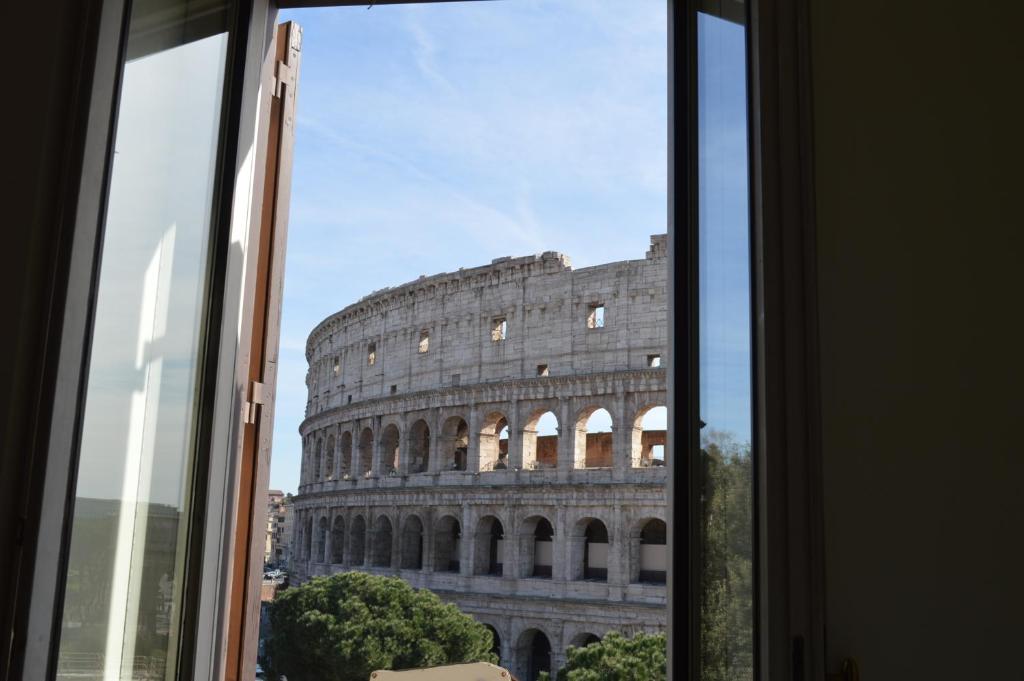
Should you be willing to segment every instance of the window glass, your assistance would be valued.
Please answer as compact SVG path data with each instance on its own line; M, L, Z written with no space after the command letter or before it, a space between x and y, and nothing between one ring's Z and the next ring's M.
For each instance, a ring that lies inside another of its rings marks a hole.
M206 3L201 14L187 2L163 2L158 9L144 2L133 6L119 105L87 383L61 627L57 677L63 679L173 679L183 600L183 569L195 441L197 380L200 365L214 185L227 40L226 7Z
M701 13L698 18L699 305L700 400L702 472L701 641L701 679L732 681L753 678L752 492L750 239L749 235L745 50L745 26Z

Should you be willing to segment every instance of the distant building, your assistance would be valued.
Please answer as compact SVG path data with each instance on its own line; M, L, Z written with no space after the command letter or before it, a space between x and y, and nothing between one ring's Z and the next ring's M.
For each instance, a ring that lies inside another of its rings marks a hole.
M279 490L270 490L268 493L267 524L264 563L277 565L279 566L288 564L290 557L291 535L291 494L286 495Z
M667 302L666 235L655 235L646 257L573 270L566 256L552 252L520 258L498 258L491 265L423 278L372 294L321 322L307 339L309 403L301 430L303 455L296 515L293 584L314 576L354 570L401 577L413 585L430 589L491 628L501 663L525 681L564 665L567 648L594 641L608 633L661 632L666 627L666 426L644 417L666 404ZM588 420L600 408L610 416L611 432L588 432ZM552 434L539 432L545 414L558 426Z

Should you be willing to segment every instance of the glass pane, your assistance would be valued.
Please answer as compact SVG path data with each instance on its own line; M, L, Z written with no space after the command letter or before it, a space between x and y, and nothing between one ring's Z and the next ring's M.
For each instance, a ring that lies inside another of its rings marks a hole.
M752 482L751 318L745 50L745 26L701 13L698 20L699 205L700 408L703 469L701 636L701 678L705 681L753 679Z
M188 2L135 3L129 31L128 61L124 67L90 359L59 651L58 679L172 679L182 604L182 577L194 447L195 409L209 249L214 178L227 43L224 7L206 8L200 19Z

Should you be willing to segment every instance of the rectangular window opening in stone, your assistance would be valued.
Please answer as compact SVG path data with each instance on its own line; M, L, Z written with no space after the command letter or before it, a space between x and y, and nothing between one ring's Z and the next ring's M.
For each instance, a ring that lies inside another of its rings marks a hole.
M334 376L336 377L340 375L340 358L337 356L334 357L333 372Z
M605 307L603 303L592 303L588 306L587 327L589 329L594 329L603 328L605 324Z
M396 394L397 392L397 385L393 383L390 387L390 393L392 394Z
M657 368L661 367L662 363L661 356L660 354L652 354L647 356L647 366L650 368Z
M537 367L537 376L542 377L549 376L549 368L547 364L538 364Z
M454 386L460 385L461 381L461 375L457 373L451 375L451 384Z
M506 317L496 317L492 319L491 336L491 340L496 342L505 340L507 336L507 321Z
M418 346L418 352L422 354L428 352L429 348L430 338L430 331L425 329L420 331L419 343Z
M376 363L376 345L373 341L367 345L367 362L370 367Z

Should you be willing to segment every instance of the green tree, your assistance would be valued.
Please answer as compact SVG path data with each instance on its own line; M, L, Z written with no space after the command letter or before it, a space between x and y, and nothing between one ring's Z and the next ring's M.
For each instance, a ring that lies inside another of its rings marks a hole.
M557 674L557 681L661 681L667 677L666 636L662 634L653 635L640 633L628 639L616 632L610 632L601 641L582 647L570 647L567 652L567 664ZM538 681L547 681L548 675L543 673Z
M267 646L269 678L275 679L283 673L291 681L366 681L374 669L407 669L477 661L498 662L492 651L492 635L487 628L428 590L414 589L401 579L350 572L326 577L316 577L299 587L283 590L271 605L269 612L271 631Z
M753 594L752 561L753 550L752 505L753 474L750 444L737 442L730 433L712 430L704 436L702 443L704 474L702 545L701 661L702 677L708 681L740 681L753 679Z

